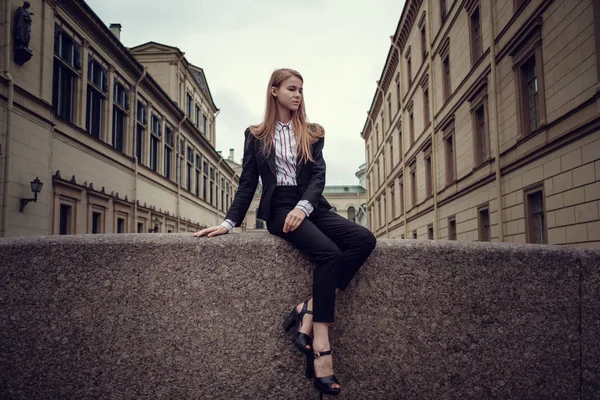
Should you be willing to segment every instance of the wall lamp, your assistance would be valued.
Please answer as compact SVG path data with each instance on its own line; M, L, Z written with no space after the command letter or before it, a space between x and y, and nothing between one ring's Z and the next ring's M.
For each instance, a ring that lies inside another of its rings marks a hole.
M28 198L30 199L22 198L20 200L20 212L23 212L25 206L30 202L37 202L37 196L41 191L43 184L39 179L37 176L36 179L30 182L32 192L34 193L34 198Z
M160 221L155 217L154 221L153 219L154 228L154 232L157 233L159 231Z

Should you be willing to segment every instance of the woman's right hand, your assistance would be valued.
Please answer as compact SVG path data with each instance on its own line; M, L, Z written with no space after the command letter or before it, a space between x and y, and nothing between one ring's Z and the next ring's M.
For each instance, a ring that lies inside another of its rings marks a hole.
M199 231L194 234L194 237L198 237L205 236L212 237L220 235L227 234L228 232L227 228L223 227L225 226L215 226L203 229L204 230Z

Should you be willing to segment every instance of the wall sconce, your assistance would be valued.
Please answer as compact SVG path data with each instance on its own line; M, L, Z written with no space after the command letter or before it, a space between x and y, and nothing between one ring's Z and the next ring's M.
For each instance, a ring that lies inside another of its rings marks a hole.
M154 232L157 233L159 229L160 223L160 222L157 218L156 216L155 219L153 221L154 228Z
M33 201L33 202L37 202L37 196L41 191L43 184L39 179L37 176L36 179L30 182L32 192L34 193L34 198L28 198L30 199L22 198L20 200L20 212L23 212L25 205Z

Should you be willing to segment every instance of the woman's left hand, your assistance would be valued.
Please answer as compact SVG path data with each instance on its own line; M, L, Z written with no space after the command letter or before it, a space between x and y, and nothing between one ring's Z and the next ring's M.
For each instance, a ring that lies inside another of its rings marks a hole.
M283 232L286 233L296 230L300 225L307 215L299 208L295 208L289 212L286 218L284 223Z

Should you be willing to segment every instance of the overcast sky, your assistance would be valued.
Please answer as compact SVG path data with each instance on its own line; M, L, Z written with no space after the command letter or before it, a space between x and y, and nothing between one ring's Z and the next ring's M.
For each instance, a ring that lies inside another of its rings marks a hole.
M364 142L360 136L390 45L389 36L394 33L404 4L402 0L182 0L159 1L134 0L85 0L106 24L122 23L121 39L125 46L131 47L150 41L158 42L177 47L184 52L188 61L203 68L216 105L221 111L216 121L217 148L227 158L230 148L235 148L235 161L240 162L243 146L243 132L247 126L261 121L264 113L267 84L272 70L283 67L296 69L303 75L306 109L309 120L323 125L326 131L324 155L327 166L327 185L358 184L354 173L365 160Z

